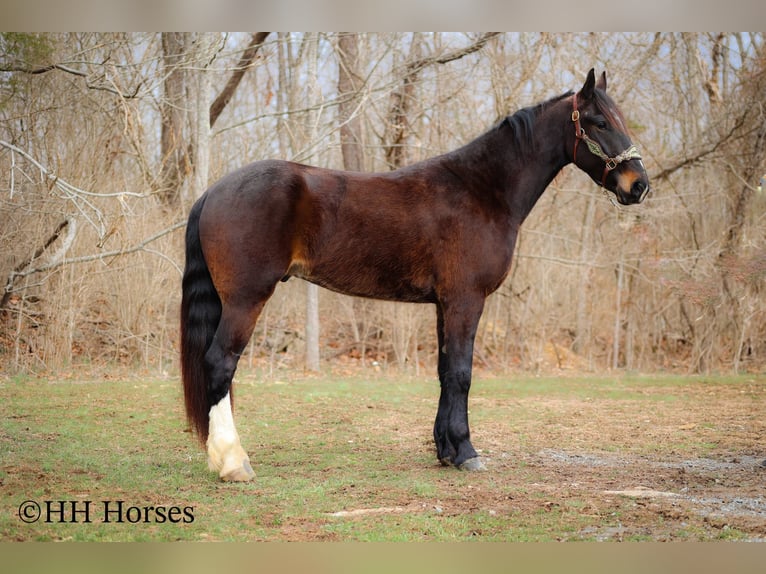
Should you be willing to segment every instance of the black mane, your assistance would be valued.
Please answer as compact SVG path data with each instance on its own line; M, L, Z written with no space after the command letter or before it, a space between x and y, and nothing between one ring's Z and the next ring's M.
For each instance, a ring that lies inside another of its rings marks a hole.
M521 109L499 121L480 136L457 149L438 157L425 160L425 162L438 161L456 162L460 165L472 165L479 164L486 165L488 161L498 161L502 164L504 160L500 159L500 150L511 151L514 156L521 159L529 157L537 151L534 140L534 132L537 119L545 109L571 95L575 92L569 91L563 94L537 104Z
M565 93L538 104L521 109L511 115L505 117L495 128L500 129L507 125L511 130L513 135L512 141L517 150L524 151L522 150L532 151L531 145L535 121L542 111L551 105L556 103L567 97L572 96L574 92L569 91Z

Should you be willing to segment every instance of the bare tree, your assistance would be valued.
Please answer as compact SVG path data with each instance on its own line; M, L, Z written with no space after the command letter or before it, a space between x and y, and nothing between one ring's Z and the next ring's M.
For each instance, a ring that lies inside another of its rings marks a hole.
M180 187L192 168L191 159L189 155L189 141L185 129L188 117L191 111L189 77L188 69L190 65L188 60L192 42L192 33L167 32L161 34L163 62L165 75L163 84L164 94L161 104L161 142L160 157L161 161L158 182L158 194L164 203L169 205L179 203Z
M210 106L209 117L209 124L211 128L216 122L218 118L232 98L246 73L253 65L260 49L270 33L268 32L257 32L252 34L249 42L236 65L232 70L228 80L221 91L216 97Z
M191 200L203 192L207 179L207 150L209 131L233 97L247 70L251 68L262 45L269 33L261 32L253 34L221 91L210 103L210 86L208 70L216 56L220 41L211 34L167 32L161 34L164 78L163 85L164 95L160 105L161 119L161 163L157 186L160 197L166 205L178 205L182 200L182 187L189 175L197 173L194 185L196 191L189 194Z
M183 211L208 180L252 160L276 156L331 167L368 170L392 168L460 146L507 113L577 87L589 66L607 69L610 90L624 111L652 180L653 193L639 209L617 209L577 170L565 169L553 182L522 227L509 280L488 301L476 344L477 362L493 369L599 369L756 370L766 364L766 248L764 196L757 188L766 171L766 135L764 131L766 44L763 33L288 34L257 33L239 35L123 33L0 34L0 360L15 369L42 369L81 363L125 362L172 370L175 359L177 284L182 252ZM431 361L436 353L430 309L343 298L321 291L322 338L333 355L361 354L408 368L420 358ZM252 365L262 357L285 366L304 366L303 346L287 343L303 339L308 313L304 283L285 283L264 312L252 349Z
M412 35L410 46L410 51L401 81L401 86L392 93L390 105L384 138L384 144L387 162L391 169L396 169L404 165L406 158L406 142L409 131L409 115L414 99L414 87L421 72L430 66L447 64L460 59L479 50L493 37L498 33L486 33L468 46L433 56L423 56L423 34L417 32Z
M336 51L338 55L338 95L339 99L338 114L338 120L340 124L340 138L344 169L361 172L364 168L364 152L360 106L361 95L360 91L363 84L363 80L359 65L359 36L355 33L339 33Z

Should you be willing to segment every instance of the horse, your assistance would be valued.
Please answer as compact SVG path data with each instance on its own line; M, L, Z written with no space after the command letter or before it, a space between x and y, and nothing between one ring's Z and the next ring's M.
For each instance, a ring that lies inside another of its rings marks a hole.
M255 477L247 452L242 448L232 413L232 381L240 355L250 339L260 313L279 282L297 277L343 294L385 300L432 304L436 307L440 393L433 431L437 459L444 465L467 470L487 469L470 440L468 409L474 340L486 298L501 285L509 271L519 228L552 179L571 162L624 205L641 204L651 187L639 152L629 136L623 115L608 94L605 71L597 80L592 68L579 92L570 91L507 116L476 139L455 150L383 174L333 170L279 160L259 160L232 172L210 186L192 207L187 222L181 309L181 367L187 420L207 450L209 467L224 481L246 481Z

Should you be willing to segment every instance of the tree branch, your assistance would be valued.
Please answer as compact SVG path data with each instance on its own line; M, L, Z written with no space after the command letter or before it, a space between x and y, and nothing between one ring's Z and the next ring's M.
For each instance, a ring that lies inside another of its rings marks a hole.
M59 260L38 267L23 269L19 271L14 270L9 277L6 287L6 294L9 292L8 287L16 278L23 277L47 271L71 264L95 261L113 257L125 255L145 250L146 246L157 240L186 225L186 220L181 220L132 246L125 249L118 249L95 254L88 255ZM34 257L28 260L27 266L35 259Z
M445 64L462 58L479 50L492 38L499 35L501 32L489 32L484 34L477 40L473 43L461 49L455 50L439 56L432 56L419 59L407 65L409 73L416 73L428 66L435 64Z
M464 57L479 50L492 38L498 35L498 32L490 32L484 34L477 40L466 47L436 56L418 57L406 65L406 72L402 80L401 88L392 94L387 126L388 137L384 143L387 162L392 169L400 168L404 161L404 152L403 147L407 134L407 116L409 111L411 96L418 74L426 67L437 64L446 64ZM419 40L416 36L413 40L412 50L416 56L419 51Z
M43 165L26 152L18 147L0 139L0 147L4 147L15 153L20 155L38 169L43 180L50 190L54 187L60 191L64 199L71 201L81 214L97 231L102 240L105 236L106 232L103 212L88 198L98 198L115 197L121 200L125 197L137 197L142 198L148 195L132 192L97 193L86 191L71 184L50 171Z
M35 68L17 64L11 64L9 65L0 65L0 72L17 72L32 75L38 75L57 70L86 79L86 87L90 89L104 91L115 94L124 99L134 99L137 95L143 82L138 83L132 93L124 93L110 86L95 84L88 80L89 73L61 64L52 64Z
M28 258L24 260L12 270L6 282L2 298L0 301L0 309L4 309L12 292L13 284L16 278L22 275L23 271L45 252L59 237L64 229L69 225L69 220L65 219L59 223L45 242Z
M245 50L223 89L215 99L210 107L210 126L212 127L225 107L232 97L247 70L252 66L258 51L261 46L270 32L257 32L252 35L250 42Z
M663 169L657 174L652 175L652 180L661 180L666 179L675 172L699 161L717 151L723 145L736 137L736 132L745 124L745 115L741 115L737 120L734 125L728 133L719 139L708 148L703 150L691 157L687 157L679 161L672 166ZM737 137L742 137L742 133Z

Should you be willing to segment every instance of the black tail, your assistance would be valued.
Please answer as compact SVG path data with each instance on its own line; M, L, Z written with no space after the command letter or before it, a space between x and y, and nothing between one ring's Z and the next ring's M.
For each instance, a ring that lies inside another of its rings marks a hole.
M205 199L204 195L194 206L190 213L186 231L186 260L182 283L182 297L180 322L181 336L181 363L186 415L191 426L197 433L203 443L207 440L210 408L208 393L207 370L204 363L204 357L211 343L221 317L221 301L214 287L201 247L199 236L199 220Z

